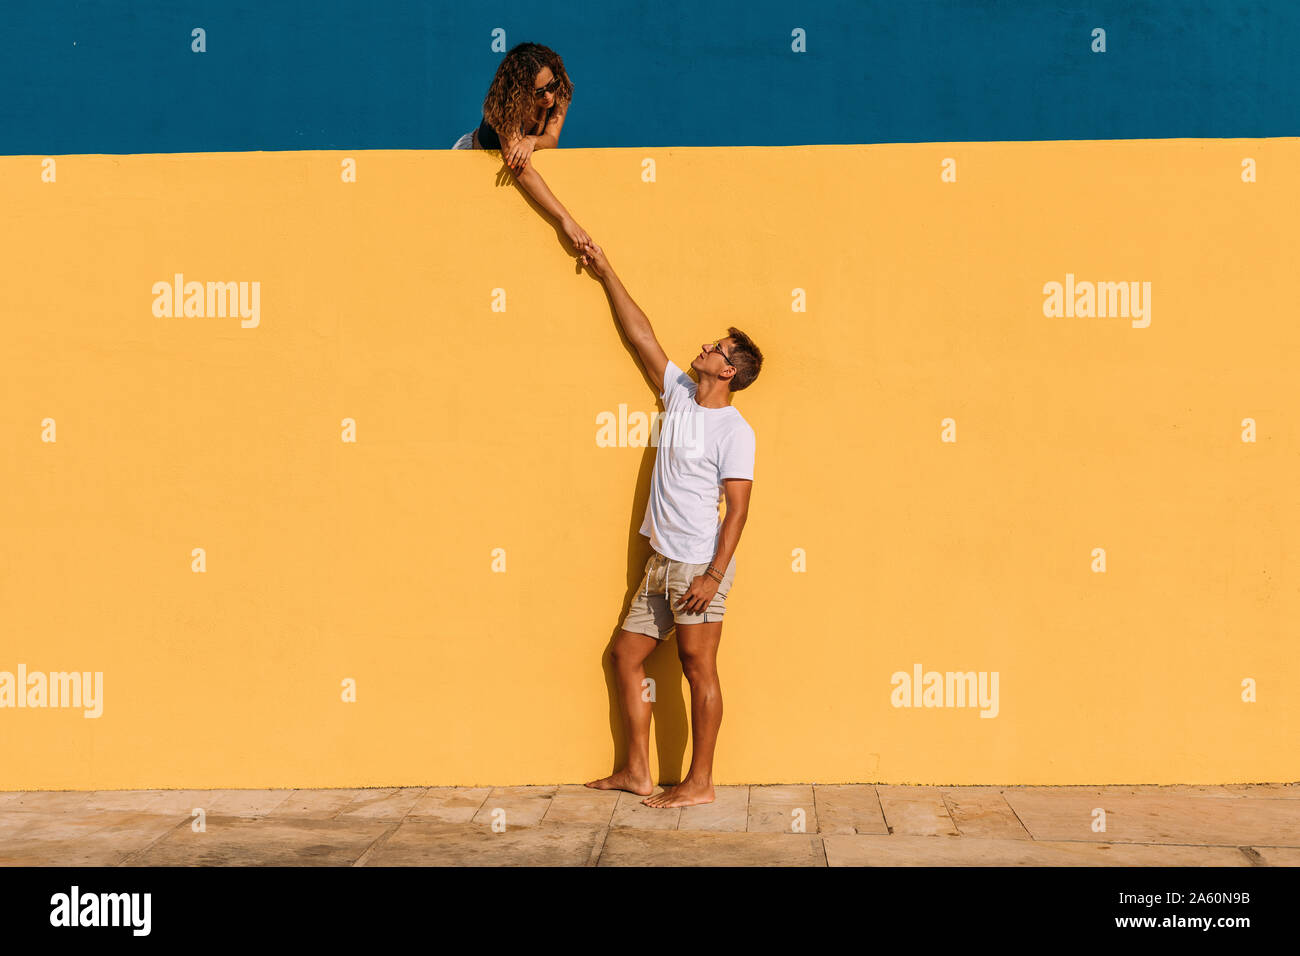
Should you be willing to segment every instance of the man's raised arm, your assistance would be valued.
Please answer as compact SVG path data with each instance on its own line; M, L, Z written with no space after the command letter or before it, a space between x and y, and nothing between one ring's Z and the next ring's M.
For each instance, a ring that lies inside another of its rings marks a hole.
M608 262L601 248L593 243L581 257L582 263L589 266L594 274L601 280L612 300L616 315L626 336L636 349L647 372L655 383L656 393L662 393L664 386L664 375L668 358L655 336L648 318L633 300Z

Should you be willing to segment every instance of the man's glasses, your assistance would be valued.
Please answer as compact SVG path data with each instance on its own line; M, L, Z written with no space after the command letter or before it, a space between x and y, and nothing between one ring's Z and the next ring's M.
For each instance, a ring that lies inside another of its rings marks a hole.
M732 367L736 367L734 363L727 357L726 353L722 351L720 344L721 340L718 340L709 347L709 351L714 351L721 355L726 363Z
M540 98L551 92L555 92L561 85L559 78L555 77L550 83L543 87L534 90L535 97Z

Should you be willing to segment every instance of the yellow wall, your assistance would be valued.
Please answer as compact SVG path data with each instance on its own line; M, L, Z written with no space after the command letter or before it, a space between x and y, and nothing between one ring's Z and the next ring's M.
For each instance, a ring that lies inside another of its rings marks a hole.
M1150 783L1297 779L1297 368L1300 340L1295 304L1298 139L543 151L535 165L608 255L678 365L735 323L765 350L765 371L735 402L757 433L756 483L719 655L725 703L716 782ZM599 413L655 410L657 397L618 330L605 294L485 152L395 151L59 156L54 183L41 182L41 157L0 158L3 346L0 350L0 670L103 672L103 716L52 708L0 709L0 789L535 784L584 781L612 769L615 713L605 650L649 554L640 529L654 448L597 446ZM189 280L260 282L260 320L154 317L152 285L180 272ZM999 672L999 710L892 707L891 674L923 669ZM1044 285L1075 279L1151 282L1151 322L1043 315ZM654 761L666 781L688 764L687 694L672 642L651 659L660 686ZM957 183L940 181L942 158L956 158ZM1257 160L1258 183L1241 181L1242 158ZM357 183L340 181L345 156L357 159ZM342 679L357 680L357 703L340 701ZM356 419L357 443L340 441L342 419ZM792 288L806 289L807 312L792 312ZM206 573L191 571L193 548L206 549ZM492 549L505 548L507 572L492 572ZM491 311L494 288L506 289L506 312ZM57 442L41 441L43 419L54 418ZM1242 442L1244 418L1257 422L1257 442Z

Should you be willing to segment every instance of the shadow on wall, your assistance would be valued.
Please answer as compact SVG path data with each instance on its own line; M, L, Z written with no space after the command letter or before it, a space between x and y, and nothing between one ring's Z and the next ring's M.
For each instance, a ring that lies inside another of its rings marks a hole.
M657 785L666 786L679 783L685 766L689 739L689 706L682 689L684 673L677 651L676 631L645 660L645 674L654 681L656 695L652 713L652 729L658 761ZM600 656L600 662L607 684L610 736L614 743L614 759L608 773L626 765L628 747L621 715L618 682L611 655L612 648L643 576L651 551L648 538L639 533L648 500L656 450L648 444L640 464L628 525L626 596ZM575 274L582 274L583 268L566 234L543 207L519 184L516 174L502 161L500 150L479 150L495 157L501 164L495 175L495 186L512 185L533 211L553 228L561 253L574 259ZM661 411L665 410L659 389L646 372L635 349L623 333L610 299L609 318L613 332L622 341L630 362L640 370ZM592 778L604 776L605 772L592 771Z
M646 676L653 681L655 697L652 709L652 729L658 761L657 773L651 768L656 785L665 786L680 783L686 758L689 735L688 702L683 691L684 671L678 655L677 634L675 629L648 657L644 665ZM648 445L640 464L628 529L627 564L627 594L601 657L609 699L608 719L615 748L612 772L626 765L628 750L621 714L618 682L611 654L614 643L644 575L644 570L651 553L649 539L639 533L649 495L656 449ZM634 361L637 356L631 346L624 342Z

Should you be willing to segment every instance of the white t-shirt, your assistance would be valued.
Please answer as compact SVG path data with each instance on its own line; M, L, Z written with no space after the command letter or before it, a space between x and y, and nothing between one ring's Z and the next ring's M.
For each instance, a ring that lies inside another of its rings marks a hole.
M658 444L648 505L640 533L648 536L654 550L677 562L704 563L713 560L721 527L720 504L724 497L722 479L730 478L753 479L756 434L734 406L713 409L700 406L695 400L698 385L671 360L667 362L662 394L666 409L660 420Z

